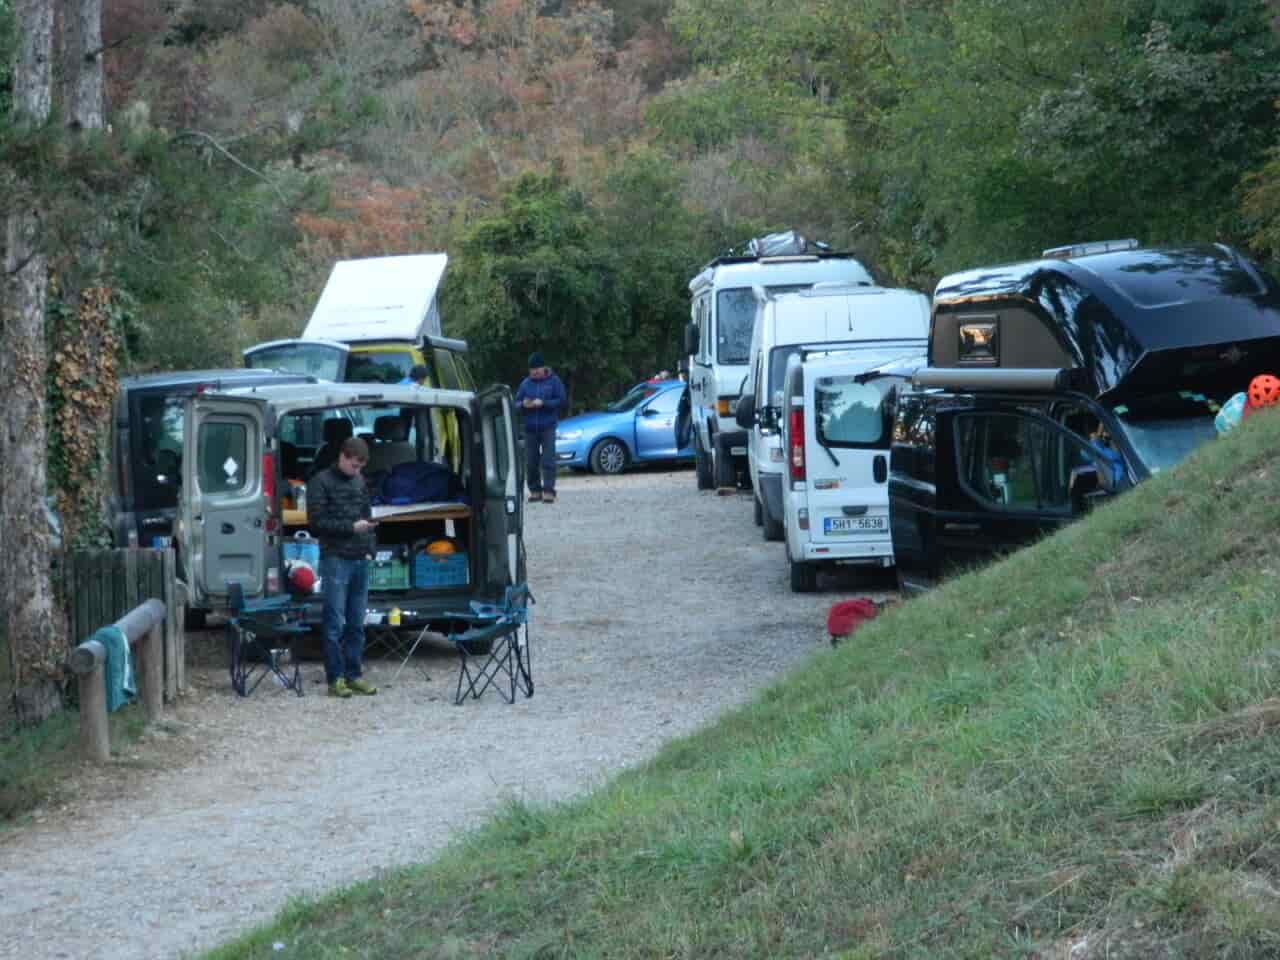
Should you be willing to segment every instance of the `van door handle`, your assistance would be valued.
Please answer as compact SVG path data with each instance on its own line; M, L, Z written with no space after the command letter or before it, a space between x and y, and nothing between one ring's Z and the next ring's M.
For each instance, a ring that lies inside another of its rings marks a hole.
M234 534L235 530L234 525L228 522L223 522L220 527L220 532L225 535L229 535Z
M946 522L943 526L944 531L966 533L977 533L981 528L979 523L972 523Z

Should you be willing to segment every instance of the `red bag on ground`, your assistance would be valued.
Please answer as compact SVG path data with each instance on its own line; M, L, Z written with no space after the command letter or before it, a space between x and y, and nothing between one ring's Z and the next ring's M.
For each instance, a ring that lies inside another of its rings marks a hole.
M873 618L879 613L879 607L871 600L862 598L837 602L830 608L827 618L827 628L833 643L852 632L864 622Z

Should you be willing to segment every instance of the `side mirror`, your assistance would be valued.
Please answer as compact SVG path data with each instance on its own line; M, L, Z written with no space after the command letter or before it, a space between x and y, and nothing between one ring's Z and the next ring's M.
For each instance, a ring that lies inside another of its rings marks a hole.
M693 323L686 324L684 337L685 351L687 355L693 356L698 353L699 339L699 331L697 325Z
M651 407L646 407L640 410L640 415L644 417L653 417L659 415L659 411Z
M755 422L755 399L754 394L744 394L739 398L735 413L735 419L738 425L745 429L751 429Z

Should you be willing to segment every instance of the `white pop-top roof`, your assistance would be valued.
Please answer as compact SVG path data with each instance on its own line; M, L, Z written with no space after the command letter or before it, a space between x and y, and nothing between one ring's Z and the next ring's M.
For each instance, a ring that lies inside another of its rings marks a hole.
M335 264L320 298L302 335L302 339L324 339L346 342L382 340L419 341L424 335L441 335L440 317L436 299L448 259L447 253L434 253L340 261Z

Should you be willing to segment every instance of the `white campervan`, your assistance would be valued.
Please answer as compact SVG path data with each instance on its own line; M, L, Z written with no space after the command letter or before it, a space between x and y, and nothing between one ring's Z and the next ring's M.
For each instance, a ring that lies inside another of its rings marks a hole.
M709 262L689 283L692 322L686 328L685 346L688 359L688 394L698 489L733 486L746 463L746 435L733 420L739 394L749 365L751 341L757 306L753 286L772 292L804 290L819 282L834 281L871 286L875 283L866 268L851 255L825 252L775 256L723 256Z
M838 565L893 566L894 557L888 513L888 464L897 388L927 361L924 346L903 353L895 347L872 344L831 351L803 351L789 358L782 386L784 414L780 423L785 475L782 490L783 522L792 591L813 592L820 568Z
M778 295L757 288L757 312L750 351L750 365L744 390L744 402L738 406L736 421L745 430L749 469L754 493L754 520L763 527L765 540L783 540L783 487L784 453L780 435L783 415L783 379L789 359L804 349L860 348L894 356L926 350L929 327L929 298L913 290L835 283L819 283L806 290Z

